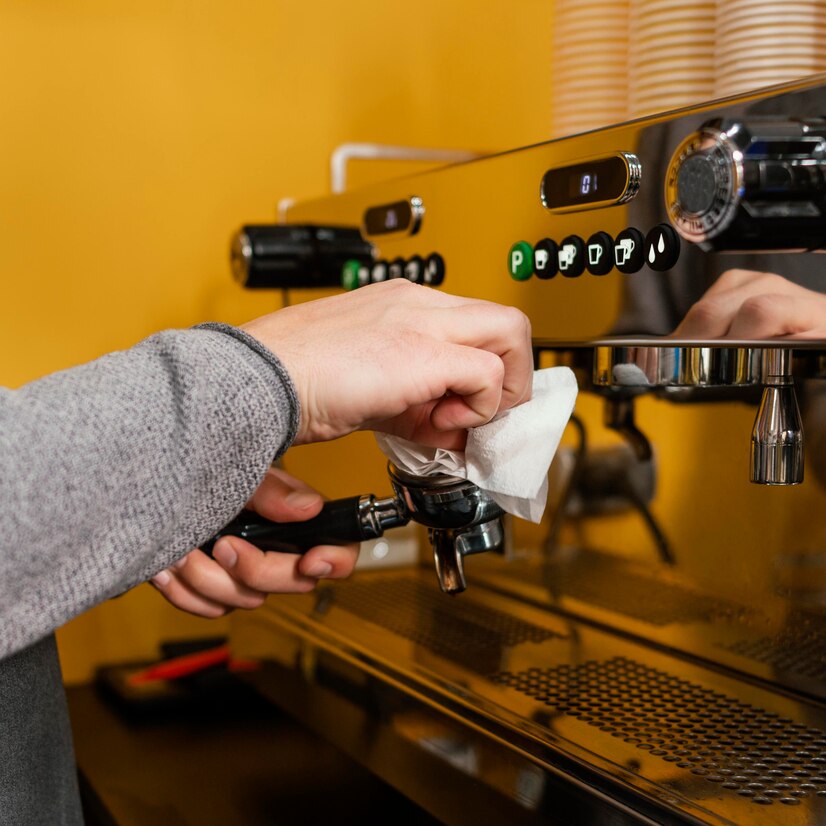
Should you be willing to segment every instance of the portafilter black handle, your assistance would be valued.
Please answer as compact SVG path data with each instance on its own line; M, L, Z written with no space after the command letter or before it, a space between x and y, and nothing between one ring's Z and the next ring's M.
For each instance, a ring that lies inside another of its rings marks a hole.
M379 499L369 494L325 502L320 513L307 521L285 523L273 522L252 511L244 510L231 522L201 546L201 550L211 555L216 541L223 536L238 536L250 542L262 550L301 554L313 547L326 544L339 545L379 538L388 528L406 525L409 519L402 504L395 498Z

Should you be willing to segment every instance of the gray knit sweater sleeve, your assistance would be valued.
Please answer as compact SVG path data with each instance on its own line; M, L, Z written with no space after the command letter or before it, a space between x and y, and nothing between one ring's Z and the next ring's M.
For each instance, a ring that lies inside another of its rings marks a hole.
M16 390L0 389L0 658L23 648L92 605L144 581L212 535L239 511L265 474L268 464L289 446L298 428L299 408L292 383L276 357L241 330L212 323L190 330L171 330L154 335L130 349L41 379Z

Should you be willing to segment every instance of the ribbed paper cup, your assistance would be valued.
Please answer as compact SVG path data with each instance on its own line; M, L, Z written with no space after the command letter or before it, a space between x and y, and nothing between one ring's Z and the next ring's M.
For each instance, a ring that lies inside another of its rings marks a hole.
M768 0L719 0L718 15L718 34L715 59L716 75L715 93L720 96L734 94L765 86L794 80L826 69L826 4L820 0L796 0L792 2L772 2Z
M626 113L627 89L628 23L628 0L557 0L554 15L554 35L552 69L552 102L551 123L553 136L562 136L597 128L624 120Z
M629 114L633 117L664 111L708 99L712 94L714 86L713 74L716 7L714 1L687 3L680 0L630 0L629 29L631 44L629 55Z

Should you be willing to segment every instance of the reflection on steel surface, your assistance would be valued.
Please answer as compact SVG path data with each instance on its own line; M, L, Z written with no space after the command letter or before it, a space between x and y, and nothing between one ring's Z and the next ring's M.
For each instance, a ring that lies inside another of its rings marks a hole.
M572 558L548 563L540 567L534 564L510 563L505 573L508 578L545 587L553 594L565 595L658 626L686 623L730 620L747 613L744 606L685 586L679 583L659 580L650 573L636 571L621 559L605 554L587 551L582 551Z
M467 597L462 597L461 601L447 600L434 589L422 583L403 578L385 580L379 588L373 583L356 582L343 588L333 588L331 602L353 614L372 622L379 622L383 628L425 647L478 673L491 673L499 670L503 650L528 642L540 643L560 635L548 629L482 606Z

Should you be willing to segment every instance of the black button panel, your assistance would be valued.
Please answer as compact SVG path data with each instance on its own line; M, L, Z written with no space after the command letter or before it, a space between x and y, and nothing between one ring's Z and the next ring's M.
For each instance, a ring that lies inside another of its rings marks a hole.
M530 242L520 241L512 245L507 261L511 277L518 281L528 280L533 275L544 280L552 279L558 273L568 278L577 278L586 270L594 276L605 276L615 269L625 274L634 274L647 266L656 271L663 272L673 268L679 259L681 244L679 236L670 224L663 223L656 226L645 235L637 227L627 227L614 238L606 231L595 231L586 241L574 234L567 236L558 242L550 238L543 238L533 246L532 262L530 254Z
M355 260L346 262L342 270L342 286L349 290L372 283L376 283L391 279L403 278L412 282L435 287L441 285L445 277L445 262L441 255L434 252L425 259L418 255L413 255L408 259L398 257L389 262L385 260L377 260L368 265Z

